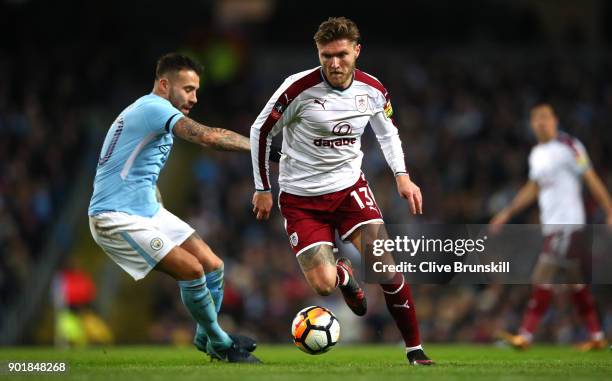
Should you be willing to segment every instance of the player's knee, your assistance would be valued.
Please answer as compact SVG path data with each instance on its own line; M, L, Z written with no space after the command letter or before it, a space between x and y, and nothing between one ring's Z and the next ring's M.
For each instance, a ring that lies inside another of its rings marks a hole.
M315 291L318 295L322 296L326 296L331 294L336 288L336 281L335 276L333 279L329 277L327 278L322 278L318 279L314 282L312 282L312 286Z
M210 264L211 270L209 271L213 271L218 270L224 267L224 262L219 258L215 256L215 258L211 260Z
M327 296L331 294L335 289L335 287L327 285L319 285L314 288L318 295L323 296Z
M184 280L192 280L202 278L205 274L203 266L198 262L193 262L195 263L191 264L184 269L183 275L186 279Z

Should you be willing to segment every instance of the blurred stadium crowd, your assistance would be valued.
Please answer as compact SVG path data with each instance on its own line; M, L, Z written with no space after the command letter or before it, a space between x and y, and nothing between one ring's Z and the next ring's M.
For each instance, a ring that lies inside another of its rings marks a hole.
M423 190L425 214L416 218L409 216L407 205L396 194L393 179L372 133L362 138L365 154L363 168L388 223L486 223L494 212L507 203L526 178L527 153L535 141L528 130L528 105L544 97L555 103L563 128L583 141L599 174L612 190L612 128L612 80L609 69L612 57L604 55L587 59L578 48L561 53L547 50L480 46L463 49L417 49L367 45L357 65L379 78L390 92L411 175ZM90 49L88 33L67 44L60 42L44 45L24 42L17 48L0 51L0 207L0 310L8 308L30 281L54 221L71 195L73 176L85 154L98 151L101 144L100 125L104 130L123 107L150 90L155 57L163 51L138 47L132 60L117 59L115 52L128 52L127 44L100 38L95 49ZM286 341L293 313L310 303L323 303L339 313L345 340L399 341L376 286L368 286L370 310L364 320L351 317L337 295L330 300L320 301L308 287L289 248L279 212L275 209L270 223L258 223L252 215L251 197L253 190L250 156L242 154L202 152L182 175L193 177L191 191L181 196L187 206L184 217L225 261L226 280L222 322L229 329L251 332L264 341ZM223 57L236 66L235 72L205 76L194 118L248 135L249 127L269 97L287 75L316 65L315 50L307 37L295 56L279 49L247 49L248 39L225 35L219 41L236 54ZM528 296L528 286L445 286L417 285L414 290L424 341L453 341L490 342L498 328L516 328ZM175 333L194 329L179 300L175 283L161 282L152 307L150 337L155 342L181 341ZM539 334L547 341L564 342L585 338L570 304L561 296L546 317ZM612 303L610 286L594 286L607 335L612 338ZM179 47L195 53L210 67L205 50L215 44L190 43ZM589 195L585 196L590 223L601 223L603 219ZM537 211L533 208L514 219L514 223L537 223ZM348 247L340 250L355 255ZM280 65L270 69L270 61Z
M0 257L0 309L4 308L20 295L19 291L31 281L33 264L40 260L49 234L71 192L72 182L79 165L79 160L88 148L88 124L90 117L85 110L96 98L85 99L79 96L77 63L59 50L42 51L30 45L16 55L0 54L0 70L4 78L0 84ZM44 68L40 64L42 57L46 57Z

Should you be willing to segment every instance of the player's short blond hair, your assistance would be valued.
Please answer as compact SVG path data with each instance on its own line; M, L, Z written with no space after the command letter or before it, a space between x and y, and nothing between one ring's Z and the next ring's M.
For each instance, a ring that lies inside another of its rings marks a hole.
M326 44L338 40L345 39L354 43L358 43L360 35L357 25L350 19L343 17L330 17L327 21L322 22L314 36L314 39L317 44Z

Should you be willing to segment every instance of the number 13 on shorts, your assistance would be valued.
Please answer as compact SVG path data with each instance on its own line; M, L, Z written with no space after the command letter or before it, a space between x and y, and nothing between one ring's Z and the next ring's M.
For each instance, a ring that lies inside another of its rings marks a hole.
M359 187L357 190L353 190L350 194L361 209L365 209L367 207L371 209L380 213L380 211L377 207L374 197L371 191L368 186Z

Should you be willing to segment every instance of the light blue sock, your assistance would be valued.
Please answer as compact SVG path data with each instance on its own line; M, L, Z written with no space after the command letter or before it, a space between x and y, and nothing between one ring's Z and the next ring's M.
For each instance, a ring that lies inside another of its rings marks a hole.
M224 267L222 267L205 275L206 277L207 286L210 291L217 313L219 313L222 303L224 292ZM198 349L205 351L206 349L208 338L205 329L198 323L194 339L194 343Z
M205 330L204 329L200 324L197 324L196 331L193 342L194 344L200 351L207 352L206 348L207 346L208 341L208 337Z
M217 315L216 308L209 290L206 285L206 277L202 276L201 278L188 281L177 281L180 288L182 301L198 324L198 330L204 330L209 339L211 346L216 350L224 350L228 348L232 345L232 341L225 331L222 330L217 321Z
M217 313L220 311L222 303L224 292L224 266L214 271L212 271L206 274L207 285L210 291Z

